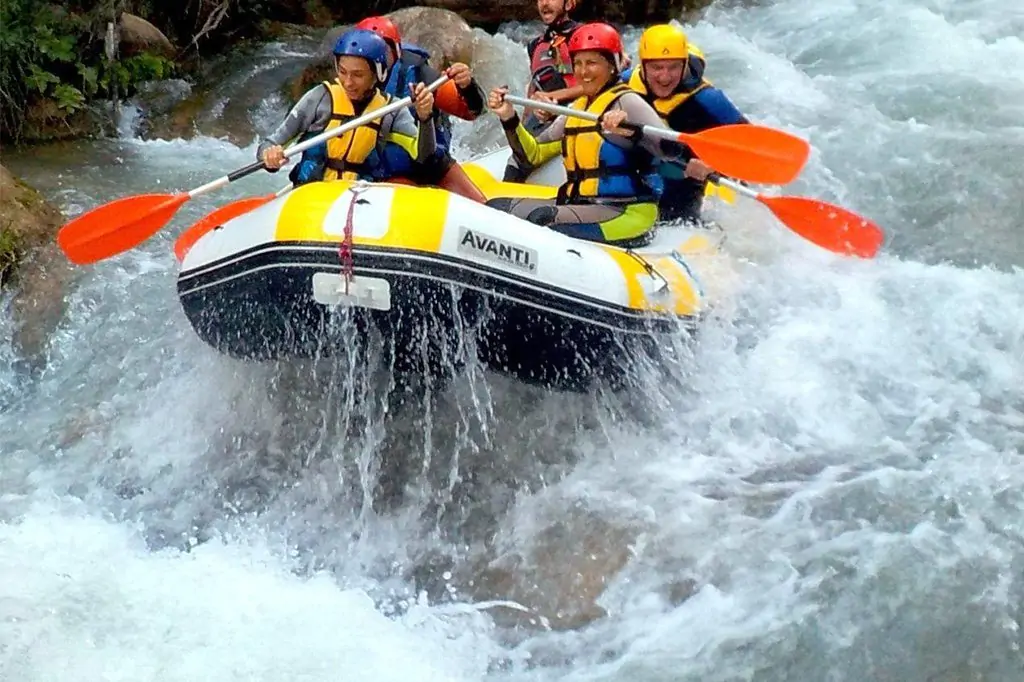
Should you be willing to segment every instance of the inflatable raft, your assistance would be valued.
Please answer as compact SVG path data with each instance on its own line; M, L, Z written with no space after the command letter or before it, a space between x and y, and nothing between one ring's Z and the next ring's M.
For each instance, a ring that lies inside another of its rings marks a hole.
M306 184L213 229L198 224L180 238L191 245L183 257L177 287L181 304L196 333L214 349L237 358L259 360L332 354L340 344L362 344L376 329L394 355L394 370L449 375L471 353L492 369L528 382L584 390L596 377L623 379L635 357L656 355L667 339L694 331L706 309L705 296L692 259L716 251L722 233L701 228L667 227L659 230L652 244L631 250L574 239L440 189L393 184L334 182ZM543 185L508 184L497 181L507 154L497 153L465 166L487 196L553 196L561 166L539 170Z

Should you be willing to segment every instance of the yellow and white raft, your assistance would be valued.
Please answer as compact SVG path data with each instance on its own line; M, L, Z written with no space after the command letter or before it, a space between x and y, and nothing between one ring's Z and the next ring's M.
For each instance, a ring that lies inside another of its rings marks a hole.
M586 388L595 377L622 377L634 352L655 353L666 335L676 336L694 330L706 307L705 294L694 272L693 260L718 249L721 232L694 227L662 227L649 246L632 250L574 239L440 189L395 184L339 182L306 184L199 236L183 258L177 286L182 306L196 333L216 350L241 359L324 356L353 339L331 337L339 316L350 320L363 337L372 323L382 334L394 354L396 370L450 374L469 351L491 368L526 381L566 388ZM483 163L463 165L487 196L553 196L553 187L497 182L505 157L490 155Z

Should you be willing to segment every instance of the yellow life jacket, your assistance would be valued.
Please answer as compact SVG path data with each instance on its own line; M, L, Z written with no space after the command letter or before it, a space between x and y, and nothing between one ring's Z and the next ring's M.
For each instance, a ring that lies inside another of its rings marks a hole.
M567 178L559 193L563 201L584 197L636 197L642 192L639 173L629 151L621 148L605 140L600 133L600 124L573 117L567 117L562 142L562 152ZM599 94L588 106L586 96L580 97L571 104L572 108L586 111L600 116L623 95L632 92L627 85L620 83Z
M323 180L327 181L339 179L356 180L360 175L368 172L365 162L367 158L376 148L382 122L379 119L326 141L326 160ZM330 92L332 100L332 115L324 131L340 126L356 117L353 105L341 85L336 81L324 81ZM366 107L363 114L376 110L388 104L391 99L376 89L372 99Z
M647 86L642 77L643 69L642 63L632 71L628 84L631 89L640 94L646 99L664 120L677 108L695 94L703 89L712 85L711 81L703 77L697 87L689 91L675 93L666 98L656 98L648 90ZM703 53L697 47L689 46L690 59L696 58L701 61L705 61Z

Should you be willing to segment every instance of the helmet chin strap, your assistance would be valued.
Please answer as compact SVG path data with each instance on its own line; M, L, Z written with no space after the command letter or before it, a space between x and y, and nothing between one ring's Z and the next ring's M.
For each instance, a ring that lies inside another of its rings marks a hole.
M382 84L388 80L391 70L400 66L402 52L400 43L395 43L389 40L386 40L389 50L393 51L394 60L390 67L383 67L382 70L383 75L379 78Z
M602 51L602 53L606 58L617 74L619 74L623 71L624 61L622 53L613 54L609 52Z

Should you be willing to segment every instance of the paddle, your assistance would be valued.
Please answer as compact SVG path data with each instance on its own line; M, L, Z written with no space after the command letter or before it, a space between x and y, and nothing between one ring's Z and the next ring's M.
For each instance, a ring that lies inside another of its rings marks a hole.
M774 197L761 194L735 181L712 174L709 181L756 200L763 204L785 225L802 237L821 247L843 255L853 255L865 258L873 258L878 252L884 240L884 233L876 224L844 208L810 198L786 196Z
M68 222L58 233L58 243L70 261L77 264L87 264L110 257L139 245L162 228L182 205L193 198L222 187L265 168L261 160L184 193L172 194L148 194L125 197L100 206ZM412 104L413 98L409 96L393 102L284 150L285 157L291 157L326 141ZM448 80L447 76L442 76L427 86L428 90L434 91Z
M205 234L232 219L256 209L293 189L293 185L289 184L274 193L266 195L241 199L218 208L202 218L182 233L175 242L174 249L177 260L182 261L189 250Z
M646 125L642 127L642 134L685 144L702 160L718 172L750 182L764 184L787 184L798 176L810 154L810 146L806 141L780 130L752 124L738 124L716 127L694 134L679 133L669 129ZM504 99L511 104L545 110L551 113L597 122L600 116L581 110L506 94Z

